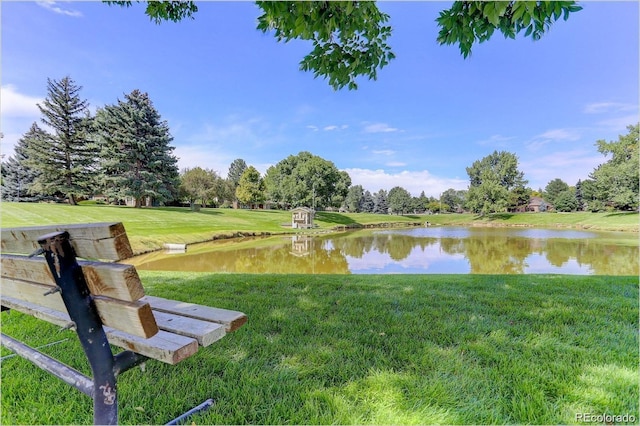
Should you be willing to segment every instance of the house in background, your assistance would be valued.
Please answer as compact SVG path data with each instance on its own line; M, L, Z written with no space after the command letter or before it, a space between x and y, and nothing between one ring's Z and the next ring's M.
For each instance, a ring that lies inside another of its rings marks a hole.
M527 212L545 212L554 210L554 206L550 203L546 201L540 197L534 196L529 198L529 203L525 205L521 205L517 207L509 209L509 211L514 212L522 213Z
M531 197L529 203L526 207L526 212L540 212L553 211L554 209L553 205L547 202L540 197Z

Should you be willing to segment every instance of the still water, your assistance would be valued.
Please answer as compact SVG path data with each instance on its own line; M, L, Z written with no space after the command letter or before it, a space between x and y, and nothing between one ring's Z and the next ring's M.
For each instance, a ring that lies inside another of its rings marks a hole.
M539 273L629 275L639 275L639 253L638 234L632 233L540 229L502 228L430 227L420 228L350 232L337 234L284 236L236 239L192 245L183 253L157 252L126 260L141 270L183 271L233 273L372 274L404 273L409 274L453 273L492 274L528 274Z

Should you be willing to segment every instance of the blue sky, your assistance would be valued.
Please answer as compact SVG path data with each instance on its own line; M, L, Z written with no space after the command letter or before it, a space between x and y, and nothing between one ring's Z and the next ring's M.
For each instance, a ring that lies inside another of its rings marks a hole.
M260 10L251 2L199 2L195 20L155 25L144 14L142 4L126 9L95 2L1 2L1 108L2 154L11 155L14 144L40 116L36 104L46 97L46 78L60 79L68 75L83 87L80 95L91 103L92 109L116 102L135 89L148 92L157 110L169 124L180 168L197 166L214 169L225 178L232 160L241 158L264 173L268 167L293 154L307 150L328 160L349 173L353 182L373 192L400 185L416 196L422 191L436 197L447 188L466 189L469 183L465 168L495 150L514 152L532 189L544 188L551 179L561 178L572 186L606 160L594 147L597 139L615 140L638 120L639 74L639 2L582 2L583 10L555 24L541 40L506 40L500 35L475 47L471 56L464 60L456 46L438 46L435 18L450 2L381 2L378 7L390 15L394 31L390 41L397 58L379 72L377 81L360 80L358 91L335 91L324 81L299 70L299 62L312 46L305 41L278 43L272 35L255 30Z

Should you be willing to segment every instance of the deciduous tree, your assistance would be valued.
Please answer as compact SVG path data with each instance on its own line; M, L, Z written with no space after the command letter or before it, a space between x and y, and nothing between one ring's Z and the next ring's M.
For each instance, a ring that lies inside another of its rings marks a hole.
M603 140L597 141L598 151L605 155L611 155L610 159L596 168L591 175L598 189L600 201L612 206L617 209L626 210L637 209L639 200L639 178L640 174L639 151L639 124L626 127L629 132L625 135L620 135L617 141L607 142Z
M505 211L510 207L515 207L510 205L510 195L513 191L520 193L527 183L522 172L518 170L518 160L515 154L503 151L501 152L495 151L492 154L474 162L471 167L466 169L470 179L470 184L467 199L467 206L472 212L484 214Z
M350 176L345 172L339 171L333 163L305 151L295 155L291 155L268 169L265 176L266 193L268 199L284 206L296 207L301 206L324 208L329 206L338 207L342 204L351 184Z
M210 200L216 196L217 182L220 179L214 171L203 169L199 167L196 167L192 169L185 169L180 177L180 189L186 194L191 204L200 199L202 205L206 207L208 199Z
M286 42L295 39L312 41L313 49L300 63L300 69L313 72L315 77L324 77L334 89L357 89L356 79L361 76L376 80L378 70L387 65L395 56L387 40L392 32L388 15L380 11L373 1L256 1L257 6L264 12L258 19L258 29L264 32L272 32L278 41ZM573 1L456 1L449 9L442 11L436 20L440 28L437 40L440 44L457 44L465 58L469 55L474 44L488 40L497 29L507 38L514 38L520 32L537 40L548 30L552 23L561 18L567 20L570 14L582 9ZM157 23L192 18L197 11L195 1L147 1L146 14ZM109 4L131 7L132 1L104 1Z
M444 205L448 206L448 211L455 211L462 210L464 207L466 199L466 191L462 190L456 190L452 188L449 188L441 194L440 199Z
M254 204L263 202L265 199L265 187L264 182L258 170L254 166L249 166L243 173L240 179L238 187L236 189L236 198L243 204L250 206Z
M388 200L389 206L392 212L396 214L404 214L409 211L411 207L412 199L410 193L405 189L401 187L397 186L390 190L388 196Z
M556 211L563 212L570 212L574 211L578 208L578 204L574 192L568 189L562 192L561 192L555 196L554 200L554 206Z
M449 9L442 11L437 19L440 29L437 40L441 44L457 44L465 59L471 52L472 47L476 42L481 43L490 39L496 30L502 33L505 38L515 39L516 35L524 31L525 37L531 36L533 40L538 40L551 27L552 23L562 18L566 21L571 13L583 9L574 1L455 1Z
M569 185L561 179L557 178L549 182L545 188L544 193L546 200L555 205L556 203L556 199L558 195L569 190Z

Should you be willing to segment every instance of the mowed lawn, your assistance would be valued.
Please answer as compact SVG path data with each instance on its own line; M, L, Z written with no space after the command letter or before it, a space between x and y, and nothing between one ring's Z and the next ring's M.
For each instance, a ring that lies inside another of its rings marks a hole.
M140 272L147 294L246 312L250 321L239 330L174 367L150 360L144 372L137 368L119 377L121 424L162 424L209 398L215 399L214 407L188 421L201 424L573 424L583 414L632 416L639 421L638 356L638 277L539 275L271 275L144 272ZM164 242L194 242L239 232L292 232L282 225L291 221L289 212L206 209L198 212L177 208L137 209L121 207L2 203L2 227L73 223L123 221L136 251L156 249ZM86 424L92 422L92 400L2 348L1 423L6 424ZM638 214L503 215L481 218L470 215L401 216L318 213L319 230L382 222L428 220L435 224L482 225L518 225L523 220L526 226L637 230ZM2 331L27 342L45 352L88 374L88 365L73 333L16 312L2 313Z
M580 414L632 415L638 420L638 277L534 275L507 276L491 275L349 275L331 276L213 274L144 272L140 273L149 294L246 312L250 320L244 327L174 367L150 360L144 373L138 367L119 377L120 421L124 424L162 424L209 398L216 400L213 408L188 420L197 424L573 424ZM2 424L91 424L92 400L16 356L2 361ZM87 366L74 334L12 311L1 314L3 331L37 346L68 339L42 350L87 373Z
M164 243L191 243L207 241L220 236L231 236L238 233L279 233L292 232L292 228L285 226L291 224L291 213L287 211L273 210L219 209L208 208L195 212L188 208L171 207L135 209L130 207L90 205L71 206L63 204L33 203L2 203L2 228L13 227L79 223L112 222L123 222L135 253L161 249ZM344 214L319 212L316 221L319 230L328 230L336 226L389 222L416 222L417 216L398 216L367 214Z
M215 237L230 236L239 233L278 233L295 232L285 225L291 224L291 213L287 211L268 210L203 209L198 212L176 207L138 209L118 206L82 205L76 206L42 203L11 203L3 202L1 206L1 224L3 228L11 227L74 223L123 222L134 251L140 253L161 249L164 243L191 243L207 241ZM385 223L429 223L437 225L476 226L529 226L553 228L557 227L638 232L638 213L541 213L499 214L483 217L470 214L417 215L385 215L365 213L353 213L317 212L315 223L318 227L313 231L328 231L336 227L354 227Z

